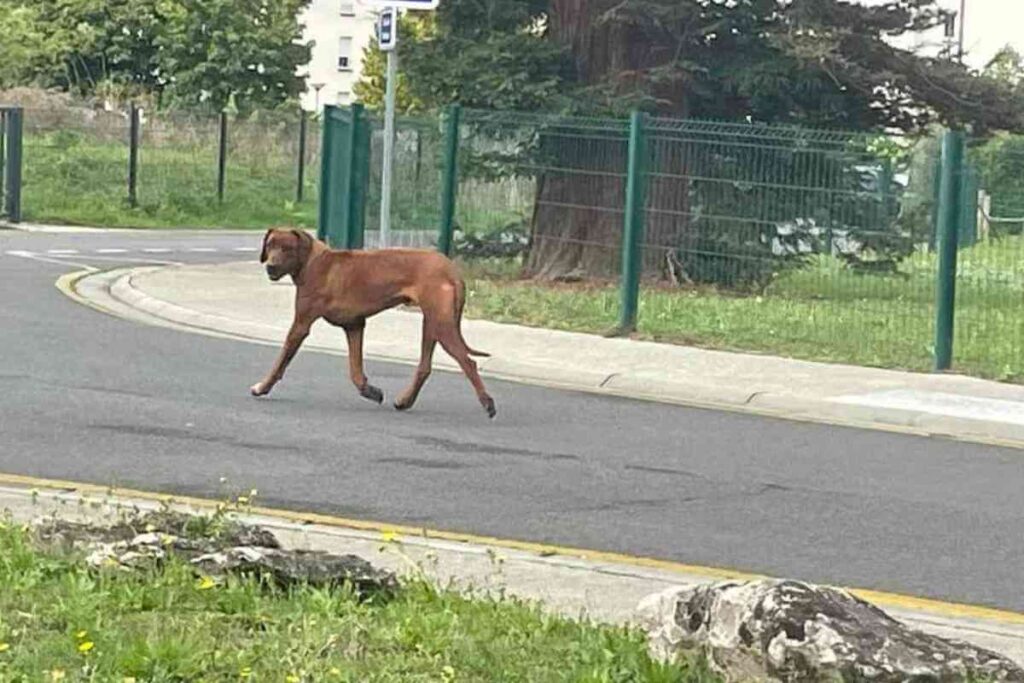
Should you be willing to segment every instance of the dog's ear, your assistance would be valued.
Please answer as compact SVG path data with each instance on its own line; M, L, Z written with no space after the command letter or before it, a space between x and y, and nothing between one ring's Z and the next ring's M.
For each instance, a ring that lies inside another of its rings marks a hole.
M267 230L263 238L260 256L260 263L265 263L268 257L267 252L267 244L268 240L274 229L272 228Z
M290 231L299 239L298 254L300 263L305 263L309 256L313 246L314 239L305 230L293 229Z

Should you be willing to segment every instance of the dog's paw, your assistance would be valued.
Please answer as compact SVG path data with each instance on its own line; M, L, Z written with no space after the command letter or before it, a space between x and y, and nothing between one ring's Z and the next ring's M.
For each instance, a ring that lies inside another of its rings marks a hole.
M496 415L496 408L494 400L490 397L487 397L481 401L481 402L489 418L493 419Z
M365 384L360 390L360 394L361 396L378 404L382 404L384 399L384 394L382 390L370 384Z
M255 384L250 387L250 392L252 396L257 397L264 396L270 393L271 387L264 382L260 382Z

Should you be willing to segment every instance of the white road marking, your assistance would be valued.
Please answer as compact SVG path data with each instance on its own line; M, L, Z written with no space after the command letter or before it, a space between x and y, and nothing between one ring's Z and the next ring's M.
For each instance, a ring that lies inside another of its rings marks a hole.
M145 248L141 250L145 253L168 253L172 252L172 249L166 248Z
M100 270L87 264L75 262L66 259L50 258L28 251L20 250L13 250L5 252L9 255L38 261L53 264L58 264L64 266L69 265L73 265L91 272L95 272Z
M186 250L193 253L213 253L218 251L218 248L204 247L194 247Z
M128 251L127 249L117 248L102 248L100 249L96 249L94 253L105 254L116 254L127 253Z
M71 255L79 253L79 251L74 249L50 249L46 251L48 254L57 255Z
M257 252L259 248L253 247L237 247L232 250L239 252Z

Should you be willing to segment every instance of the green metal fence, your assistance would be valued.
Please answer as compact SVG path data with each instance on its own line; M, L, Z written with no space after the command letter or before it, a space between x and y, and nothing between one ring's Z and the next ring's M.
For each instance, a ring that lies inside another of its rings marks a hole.
M457 189L452 227L458 233L529 233L529 248L520 265L524 279L492 288L481 308L498 318L593 331L635 329L642 336L722 348L777 353L798 357L923 370L946 367L991 377L1016 378L1024 372L1019 236L1024 223L987 215L979 200L993 183L992 168L971 140L961 162L942 155L942 136L911 137L653 118L638 115L631 121L471 111L462 112L457 139ZM444 214L444 161L435 153L431 160L441 173L419 183L431 200L421 208L433 220L438 197ZM998 204L1008 206L1006 177ZM418 224L398 217L397 226ZM445 131L444 120L428 130Z
M305 170L319 166L319 122L303 120L299 112L261 112L249 118L180 112L116 111L71 108L24 110L23 207L25 219L40 222L60 222L108 226L259 227L271 224L316 225L317 174ZM302 201L297 200L300 163L302 168ZM138 130L133 137L133 117Z

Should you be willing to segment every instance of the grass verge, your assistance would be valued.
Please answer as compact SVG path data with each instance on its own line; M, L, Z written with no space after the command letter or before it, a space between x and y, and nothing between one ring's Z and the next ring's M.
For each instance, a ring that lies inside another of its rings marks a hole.
M703 667L689 663L663 664L650 660L640 632L550 616L533 605L506 599L476 598L436 589L421 581L409 581L387 602L360 601L349 591L300 588L285 592L253 579L233 578L221 584L196 576L190 567L172 561L147 573L90 570L76 557L42 553L34 547L26 529L5 519L0 528L0 680L6 681L325 681L662 681L695 682L715 680Z
M803 269L782 274L763 294L742 296L710 287L671 288L647 284L640 291L637 338L709 348L762 353L810 360L919 371L930 371L933 362L936 266L934 254L913 256L895 276L855 275L834 259L824 258ZM1001 381L1024 381L1024 270L1020 266L1024 243L1019 237L962 250L957 288L954 370ZM600 334L616 326L621 296L616 283L555 284L519 279L519 263L494 260L474 260L462 264L468 283L467 316L532 326Z

